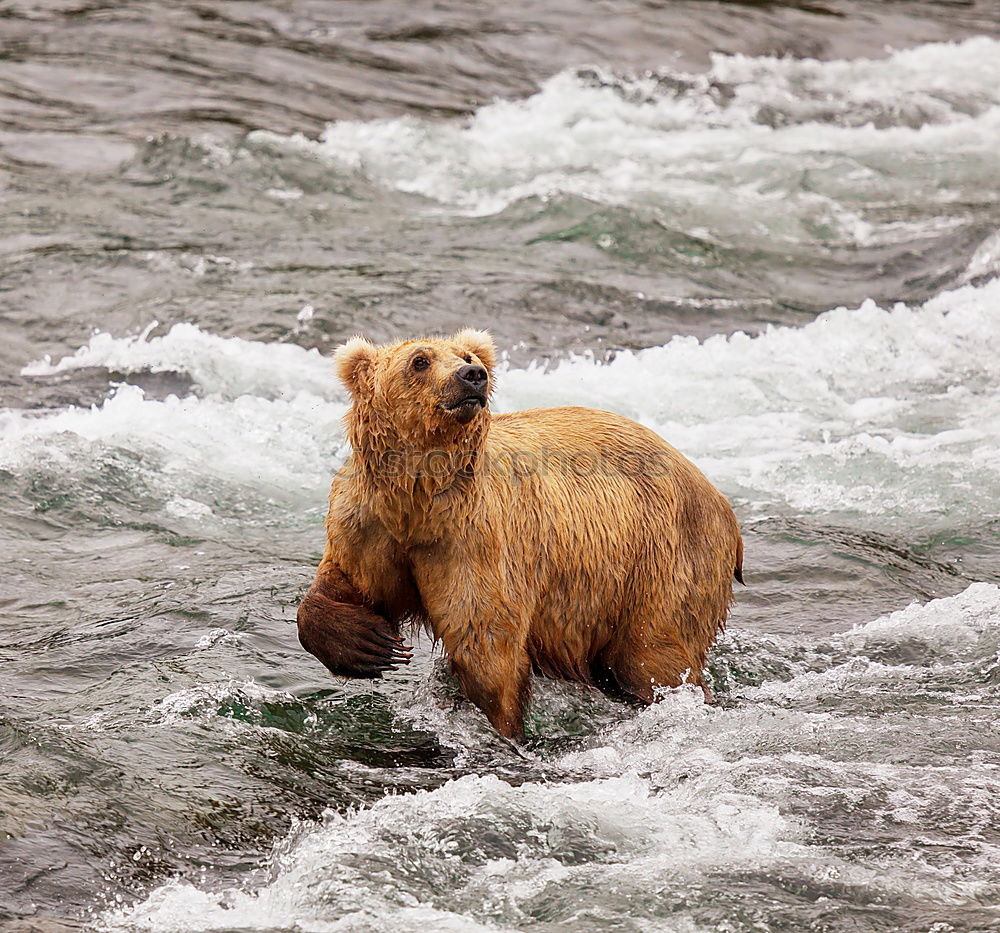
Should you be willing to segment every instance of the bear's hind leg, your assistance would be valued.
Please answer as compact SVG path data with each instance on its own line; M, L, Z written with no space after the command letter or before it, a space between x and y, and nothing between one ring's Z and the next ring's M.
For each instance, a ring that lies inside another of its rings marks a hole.
M701 665L694 660L679 639L668 633L659 632L648 636L636 633L629 639L622 639L610 645L597 659L597 663L608 672L613 681L597 682L603 691L614 698L620 698L623 694L629 699L646 705L654 703L656 687L676 687L686 682L704 688Z

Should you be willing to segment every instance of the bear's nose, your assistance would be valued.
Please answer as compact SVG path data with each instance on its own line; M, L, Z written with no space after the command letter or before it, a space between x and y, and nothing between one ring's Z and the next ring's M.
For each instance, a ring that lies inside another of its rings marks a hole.
M477 391L482 391L485 387L488 378L488 374L484 367L472 364L463 366L456 371L456 377L464 384Z

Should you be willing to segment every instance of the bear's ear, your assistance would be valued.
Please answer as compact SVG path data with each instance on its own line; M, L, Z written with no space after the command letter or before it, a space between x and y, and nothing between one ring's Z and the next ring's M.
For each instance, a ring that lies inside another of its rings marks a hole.
M495 365L496 349L493 339L487 331L468 328L456 333L454 340L459 344L474 353L488 370L492 371Z
M356 394L361 383L367 376L376 361L377 349L371 342L359 335L352 338L338 348L334 355L334 364L339 377L352 394Z

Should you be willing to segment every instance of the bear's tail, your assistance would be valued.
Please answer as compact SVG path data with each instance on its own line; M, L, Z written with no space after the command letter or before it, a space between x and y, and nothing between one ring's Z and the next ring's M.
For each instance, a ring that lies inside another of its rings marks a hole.
M738 539L736 561L736 566L734 572L734 577L740 584L745 586L742 570L743 560L743 544L741 536Z

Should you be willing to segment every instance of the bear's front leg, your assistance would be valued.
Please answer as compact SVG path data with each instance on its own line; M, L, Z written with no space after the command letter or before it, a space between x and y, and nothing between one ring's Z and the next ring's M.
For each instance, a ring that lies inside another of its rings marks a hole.
M298 609L297 618L299 640L303 647L321 661L333 674L344 677L377 679L397 665L409 662L411 656L391 623L362 604L362 599L340 572L322 569Z
M514 632L504 631L508 626L477 622L473 632L466 631L464 639L449 638L450 631L443 634L444 647L465 694L487 717L495 729L503 736L519 740L524 738L524 718L530 695L530 661L523 642Z

